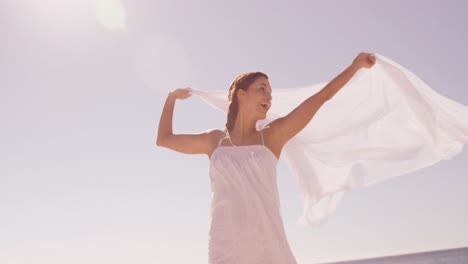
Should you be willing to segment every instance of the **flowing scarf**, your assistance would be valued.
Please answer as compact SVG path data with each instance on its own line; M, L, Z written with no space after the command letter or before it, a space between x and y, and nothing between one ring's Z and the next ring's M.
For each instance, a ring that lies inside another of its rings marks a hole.
M382 55L376 54L377 61L373 67L360 69L345 86L320 108L308 125L284 145L282 154L294 178L303 202L303 214L299 219L299 226L318 226L325 222L337 206L345 191L368 186L384 180L406 174L431 165L443 159L450 159L461 151L468 140L468 107L438 94L413 73ZM262 128L275 119L286 115L306 99L322 89L327 83L320 83L306 87L273 89L272 94L274 100L266 118L258 121L257 127ZM191 89L193 93L212 106L225 112L229 111L227 91L206 91Z

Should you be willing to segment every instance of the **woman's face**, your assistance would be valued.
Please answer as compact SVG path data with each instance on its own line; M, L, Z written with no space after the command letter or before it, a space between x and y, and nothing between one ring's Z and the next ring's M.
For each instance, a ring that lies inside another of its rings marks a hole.
M239 97L240 106L243 112L253 115L255 119L266 119L266 114L271 106L272 97L271 94L272 90L269 82L267 78L263 77L259 77L248 87L247 91L239 90Z

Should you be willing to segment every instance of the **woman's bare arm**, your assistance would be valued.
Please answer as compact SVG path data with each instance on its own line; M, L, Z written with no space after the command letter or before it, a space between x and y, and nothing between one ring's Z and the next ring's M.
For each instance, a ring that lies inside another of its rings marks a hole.
M360 53L354 60L352 64L332 80L321 90L307 99L287 115L273 121L270 126L278 137L280 142L284 144L302 130L311 120L318 110L324 103L332 98L352 77L359 69L363 67L370 68L375 62L375 58L372 54L364 53Z
M169 93L165 102L159 124L156 145L168 148L178 152L189 154L208 154L211 147L210 145L211 139L215 130L208 131L197 134L174 134L172 128L173 114L176 100L179 99L183 100L191 96L190 89L188 88L180 88L182 89L177 89Z

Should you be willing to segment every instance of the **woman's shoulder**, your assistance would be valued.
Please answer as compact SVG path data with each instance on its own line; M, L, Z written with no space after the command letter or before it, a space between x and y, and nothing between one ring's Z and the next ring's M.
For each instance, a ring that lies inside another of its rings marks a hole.
M209 153L206 154L208 154L208 158L210 158L213 151L217 148L219 140L225 135L225 130L218 128L211 128L213 129L206 130L205 133L207 133L208 137Z
M213 144L217 144L218 140L225 134L225 130L221 128L213 128L205 131L205 133L207 133L209 137L210 142L213 146Z
M219 128L212 128L207 130L204 132L212 135L220 135L225 133L225 129Z
M281 122L281 118L277 118L269 122L262 127L262 130L264 138L265 144L275 155L279 160L280 156L283 148L286 143L283 139L281 132L278 128L278 123Z

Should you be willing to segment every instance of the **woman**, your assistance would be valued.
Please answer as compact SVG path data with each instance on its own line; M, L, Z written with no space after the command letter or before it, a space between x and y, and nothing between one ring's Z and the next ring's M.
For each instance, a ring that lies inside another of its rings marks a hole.
M225 130L215 129L207 132L193 135L174 135L172 129L172 121L174 106L177 99L185 99L191 96L190 88L177 89L169 93L162 112L158 130L157 145L188 154L206 154L210 160L210 178L213 195L209 238L209 263L297 263L287 242L281 217L276 180L276 166L284 145L307 125L321 106L335 95L352 77L361 67L370 68L375 64L376 59L373 54L360 53L346 69L326 85L323 89L309 97L286 116L273 120L263 129L257 130L257 121L265 119L272 102L271 87L266 74L259 72L252 72L239 75L233 82L229 90L229 110Z

